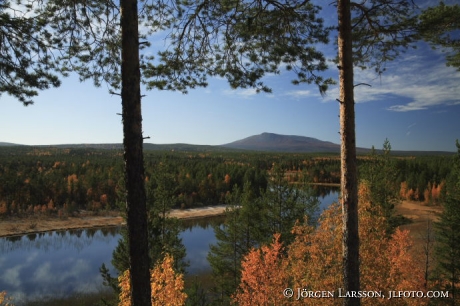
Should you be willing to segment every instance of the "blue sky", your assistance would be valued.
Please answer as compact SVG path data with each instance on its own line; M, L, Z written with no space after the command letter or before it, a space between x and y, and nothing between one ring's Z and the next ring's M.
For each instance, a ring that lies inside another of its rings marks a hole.
M180 93L154 90L141 92L146 95L142 103L144 136L152 137L146 142L159 143L182 143L219 145L264 132L314 137L322 140L339 143L339 123L338 86L332 87L323 98L314 85L291 85L291 74L283 71L280 75L267 76L264 81L273 88L273 94L257 93L251 89L232 90L224 79L210 78L208 87L192 90L186 95ZM444 54L422 42L415 50L409 50L395 61L388 64L386 72L379 78L372 70L355 70L355 81L369 83L372 87L360 86L355 89L357 146L381 148L386 137L390 140L393 150L424 150L455 151L455 139L460 139L460 73L451 67L446 67ZM119 96L109 94L106 85L96 89L91 82L80 83L76 74L63 79L61 87L40 92L33 105L26 107L7 94L0 95L0 141L31 145L75 143L122 143L121 117L115 114L121 112L121 101ZM338 72L333 63L324 75L337 78ZM333 54L334 46L325 47L325 54Z

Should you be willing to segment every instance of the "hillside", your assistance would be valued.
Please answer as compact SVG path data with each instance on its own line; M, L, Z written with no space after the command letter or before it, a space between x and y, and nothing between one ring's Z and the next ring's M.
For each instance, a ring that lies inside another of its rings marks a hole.
M236 149L259 151L284 152L307 152L305 153L317 152L340 153L340 145L331 142L325 141L310 137L290 135L281 135L273 133L263 133L258 135L254 135L237 141L222 145L224 147Z

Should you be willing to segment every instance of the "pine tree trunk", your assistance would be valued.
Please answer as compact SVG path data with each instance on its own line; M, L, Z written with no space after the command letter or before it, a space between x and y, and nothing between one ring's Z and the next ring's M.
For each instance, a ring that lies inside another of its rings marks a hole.
M132 306L144 306L151 305L151 297L148 246L148 239L146 197L144 182L143 143L140 86L140 71L138 29L138 15L137 0L121 0L122 56L121 72L122 76L122 113L123 121L125 173L125 180L127 196L126 203L131 283Z
M351 18L350 0L338 0L338 11L339 33L338 39L339 61L340 105L340 124L341 146L341 195L343 215L343 260L344 292L360 291L359 258L358 212L357 179L356 152L355 125L353 70ZM348 297L344 299L344 305L360 305L360 301L358 298Z

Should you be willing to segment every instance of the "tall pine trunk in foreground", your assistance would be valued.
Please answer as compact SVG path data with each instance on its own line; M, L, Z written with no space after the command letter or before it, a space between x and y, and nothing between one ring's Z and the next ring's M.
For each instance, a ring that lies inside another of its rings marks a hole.
M341 196L343 215L343 263L344 291L358 291L360 287L359 264L358 206L356 152L355 125L354 95L353 72L353 62L352 33L350 0L339 0L337 8L338 12L339 32L338 36L340 99L340 124L341 146ZM344 299L344 305L360 305L360 299L348 297Z
M138 29L138 15L137 0L121 0L122 58L121 70L122 80L122 89L121 93L122 101L123 132L124 138L125 181L127 194L126 207L129 248L132 300L132 305L139 306L151 304L151 296L149 268L147 216L146 201L146 194L144 182L143 143L140 86L139 34Z

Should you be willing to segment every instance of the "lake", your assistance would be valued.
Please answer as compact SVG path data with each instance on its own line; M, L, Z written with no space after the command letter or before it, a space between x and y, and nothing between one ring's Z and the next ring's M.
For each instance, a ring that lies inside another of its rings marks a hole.
M111 263L112 253L121 237L119 226L109 228L66 231L35 234L5 238L0 238L0 291L6 290L9 296L13 296L15 305L25 305L32 301L38 301L62 299L72 296L100 295L111 291L102 285L99 269L103 262L114 273ZM211 222L223 222L223 217L219 218L206 218L199 220L185 220L184 225L188 228L180 234L187 251L186 259L190 264L187 270L188 276L210 273L210 266L206 259L210 244L214 244L216 241L212 227ZM319 198L322 210L337 199L337 192L333 191Z

